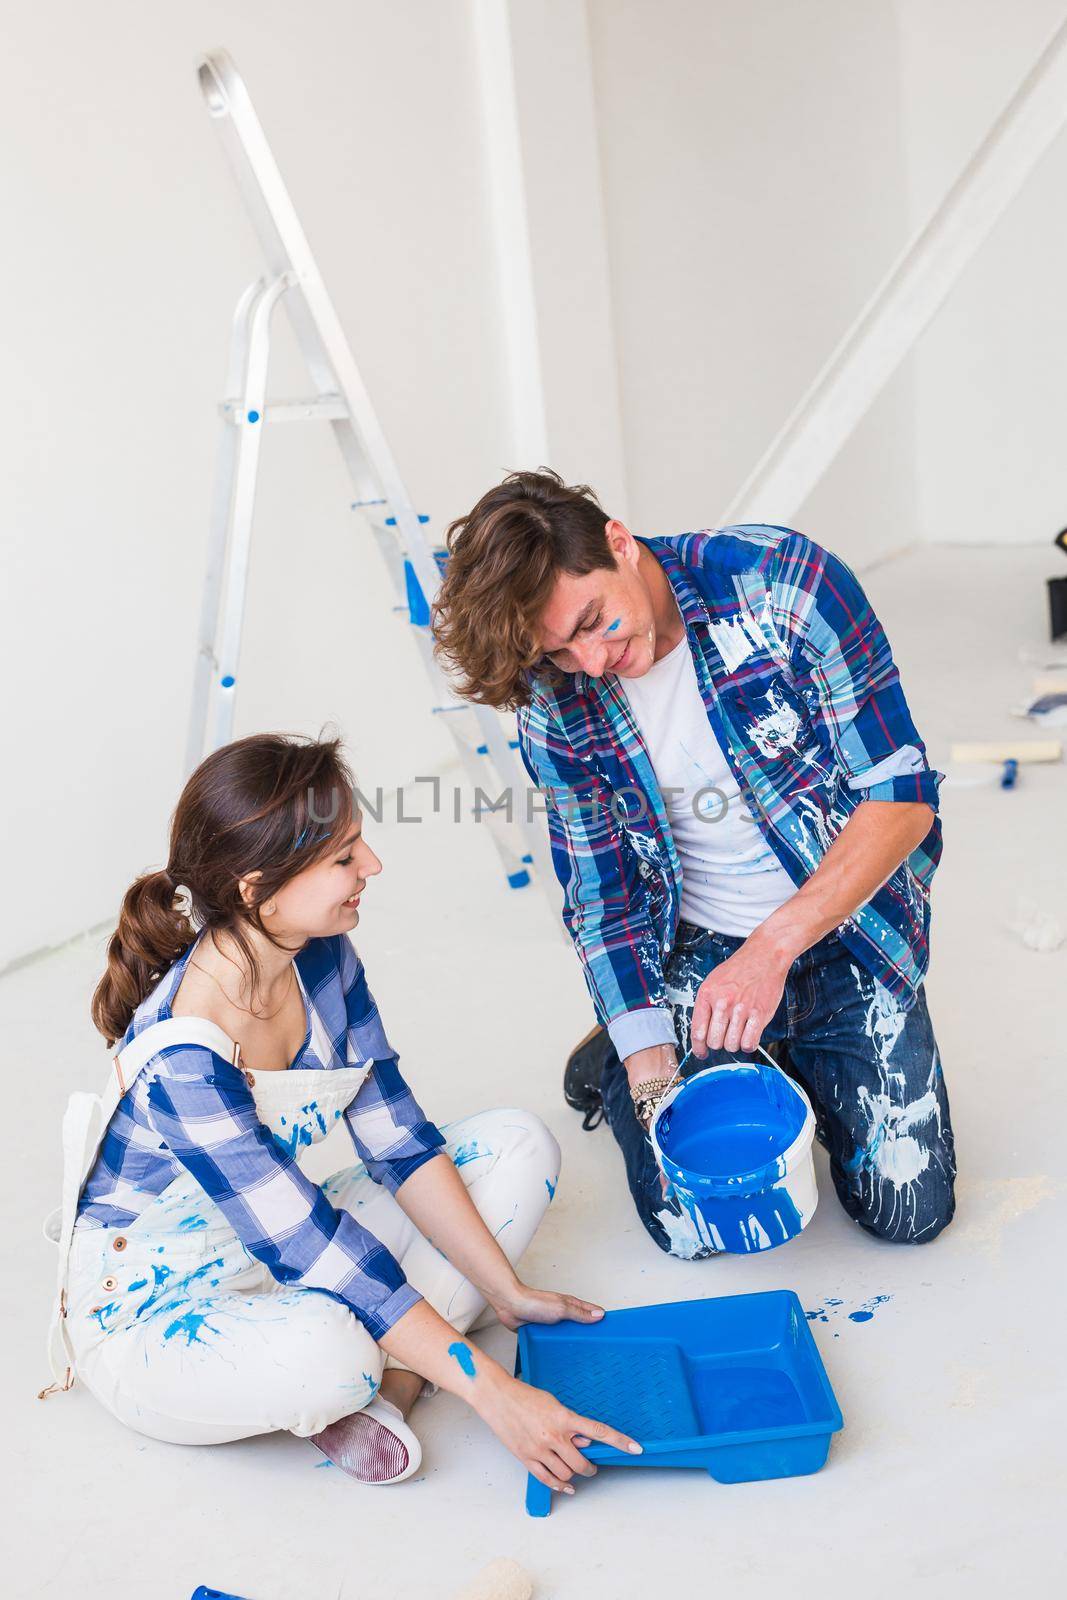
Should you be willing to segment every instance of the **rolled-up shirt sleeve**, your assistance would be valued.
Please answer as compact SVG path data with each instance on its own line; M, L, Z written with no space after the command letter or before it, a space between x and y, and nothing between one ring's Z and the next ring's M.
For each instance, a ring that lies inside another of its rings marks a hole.
M801 684L807 679L814 688L820 713L850 789L871 800L923 802L938 811L938 790L945 774L930 768L924 744L914 723L888 639L858 579L843 560L797 533L790 533L778 550L778 595L787 594L786 621L792 637L793 664Z
M399 1070L398 1057L386 1038L378 1010L368 986L363 965L348 937L338 934L338 957L348 1019L348 1062L354 1066L372 1062L369 1073L344 1114L356 1151L372 1178L393 1194L424 1163L437 1155L446 1142L444 1134L426 1116Z
M225 1215L241 1242L282 1283L325 1291L346 1305L377 1341L423 1296L410 1285L392 1253L346 1210L333 1208L319 1187L302 1173L294 1157L259 1119L245 1075L206 1047L189 1045L162 1052L146 1067L148 1115L155 1131Z

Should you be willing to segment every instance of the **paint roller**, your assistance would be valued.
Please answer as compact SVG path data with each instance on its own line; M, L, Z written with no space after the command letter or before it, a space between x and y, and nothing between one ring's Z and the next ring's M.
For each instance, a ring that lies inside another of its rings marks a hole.
M962 764L977 763L993 763L1001 766L1000 785L1004 788L1015 788L1020 765L1039 762L1057 762L1062 760L1063 748L1059 740L1010 740L952 744L950 754L951 760Z

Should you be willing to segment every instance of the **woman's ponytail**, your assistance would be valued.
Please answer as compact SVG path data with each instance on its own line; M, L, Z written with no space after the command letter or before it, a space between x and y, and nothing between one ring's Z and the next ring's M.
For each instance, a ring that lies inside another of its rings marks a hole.
M174 905L178 885L168 868L141 876L128 888L122 904L118 925L108 944L107 968L94 993L91 1009L93 1023L110 1046L123 1037L135 1010L161 976L195 937L195 929L186 913Z
M278 734L256 734L225 745L205 758L187 780L172 819L166 869L140 876L125 893L117 927L108 945L107 968L94 993L91 1010L93 1023L110 1045L123 1037L138 1006L199 933L225 932L244 958L256 994L260 978L251 931L284 949L263 922L259 909L291 879L331 851L348 827L357 795L338 737L316 740ZM183 892L183 910L174 904L179 885Z

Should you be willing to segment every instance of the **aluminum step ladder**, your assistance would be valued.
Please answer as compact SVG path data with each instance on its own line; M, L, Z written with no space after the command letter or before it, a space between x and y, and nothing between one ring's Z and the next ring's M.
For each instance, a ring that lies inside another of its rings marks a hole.
M331 426L356 493L352 504L370 523L433 687L433 712L445 716L474 795L471 811L494 839L511 888L525 888L535 870L546 889L555 890L546 832L508 724L497 711L459 700L434 658L429 625L430 607L439 586L445 551L433 549L426 516L417 513L408 494L248 92L228 52L216 49L200 57L196 70L206 106L218 130L265 257L266 271L241 294L234 316L215 483L186 758L187 775L209 753L232 739L259 459L264 426L269 423L321 421ZM312 395L296 400L271 400L267 392L272 317L282 302L310 377ZM508 795L510 808L495 804Z

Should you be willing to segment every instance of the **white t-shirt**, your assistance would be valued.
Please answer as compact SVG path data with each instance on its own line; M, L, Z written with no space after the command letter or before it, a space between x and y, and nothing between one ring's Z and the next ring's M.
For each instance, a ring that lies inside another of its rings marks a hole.
M618 678L645 742L661 789L683 875L681 915L688 923L744 938L796 891L793 882L764 839L740 791L713 732L701 695L687 638L684 634L679 644L638 679Z

